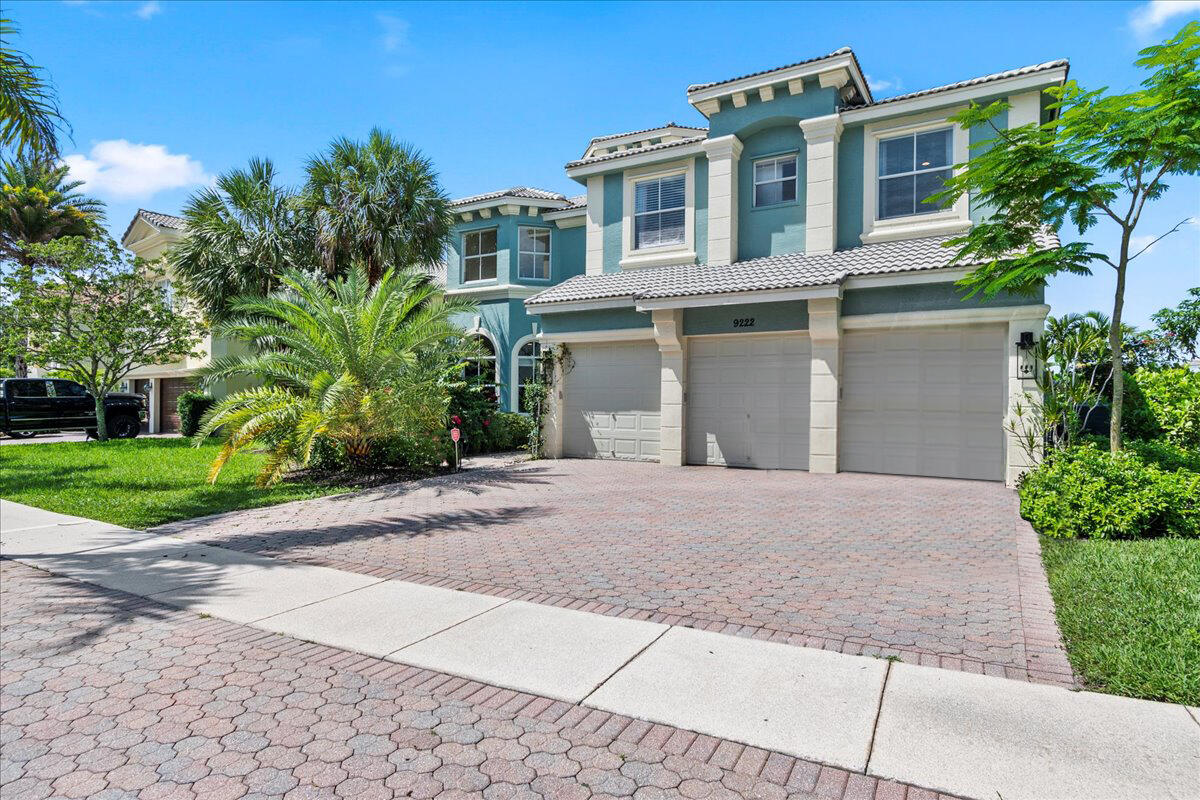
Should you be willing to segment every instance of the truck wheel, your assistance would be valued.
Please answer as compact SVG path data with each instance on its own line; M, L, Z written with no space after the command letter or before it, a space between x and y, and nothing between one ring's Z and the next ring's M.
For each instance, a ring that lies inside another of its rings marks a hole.
M140 422L134 417L127 415L121 415L114 418L108 422L108 429L110 438L121 439L131 439L136 437L140 431Z
M11 432L6 432L9 437L16 439L26 439L35 437L38 433L37 431L9 431Z

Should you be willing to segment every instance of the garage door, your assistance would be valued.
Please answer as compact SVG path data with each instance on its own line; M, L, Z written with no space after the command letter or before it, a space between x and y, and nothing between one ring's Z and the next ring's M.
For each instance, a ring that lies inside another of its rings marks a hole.
M575 345L570 349L574 364L565 380L565 418L563 438L564 455L573 457L657 460L659 456L660 426L660 354L654 342L622 343Z
M764 468L807 469L809 461L809 423L811 348L808 336L794 334L779 336L740 336L694 337L689 340L687 452L689 463Z
M177 405L179 396L188 390L188 380L181 378L165 378L160 380L159 405L160 421L159 431L165 433L172 433L179 432L182 427Z
M926 476L1000 480L1004 478L1005 328L983 326L875 332L847 332L843 339L843 388L840 424L840 458L842 470Z

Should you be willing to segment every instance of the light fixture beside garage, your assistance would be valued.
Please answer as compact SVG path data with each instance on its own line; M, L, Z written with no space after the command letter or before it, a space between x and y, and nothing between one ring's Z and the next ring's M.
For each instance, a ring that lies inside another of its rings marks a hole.
M1018 377L1022 379L1034 379L1036 375L1036 359L1034 355L1035 341L1033 331L1021 331L1016 344L1018 359Z

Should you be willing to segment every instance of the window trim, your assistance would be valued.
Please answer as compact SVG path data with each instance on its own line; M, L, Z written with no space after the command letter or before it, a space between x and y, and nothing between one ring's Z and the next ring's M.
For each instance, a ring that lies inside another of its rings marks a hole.
M545 347L537 336L531 334L523 337L517 341L513 348L510 366L511 388L510 402L512 411L523 414L528 414L520 406L520 352L523 347L531 342L536 343L541 347ZM535 356L535 369L538 356Z
M961 108L953 108L902 119L865 125L863 168L864 172L863 229L860 238L864 244L905 239L960 233L970 229L969 198L965 196L958 199L950 208L933 212L878 219L878 189L879 185L878 162L879 144L882 140L906 136L951 127L951 165L965 163L969 157L969 133L947 119ZM954 175L960 174L961 170L951 167Z
M461 232L460 246L461 262L460 285L466 286L483 284L498 281L500 269L499 253L500 253L499 227L494 225ZM467 258L481 258L489 254L481 252L477 256L467 256L467 236L483 234L492 230L496 235L496 249L490 254L496 256L496 275L489 278L467 279Z
M626 170L623 180L622 237L622 257L619 264L622 269L627 269L695 263L697 256L695 246L695 157L636 170ZM634 206L635 186L638 182L675 176L684 175L684 238L683 243L634 249Z
M468 362L492 361L492 367L493 379L491 383L486 384L494 389L497 398L499 398L502 385L500 369L500 351L497 338L485 328L477 327L464 332L467 337L478 337L484 339L492 346L492 356L478 359L468 359Z
M798 151L791 151L782 153L751 158L751 209L765 209L774 208L797 204L801 195L799 191L800 164ZM757 186L775 183L782 183L790 179L795 185L795 197L791 200L782 200L776 203L762 204L757 204ZM785 161L790 160L796 164L796 174L791 178L778 178L760 182L756 178L757 167L760 163Z
M518 280L543 282L548 283L552 280L553 270L553 239L552 228L544 226L520 224L517 230L517 273ZM545 255L547 259L547 274L545 278L522 275L521 258L523 254L538 255ZM547 235L547 249L544 254L536 251L521 250L521 236L523 230L544 231Z

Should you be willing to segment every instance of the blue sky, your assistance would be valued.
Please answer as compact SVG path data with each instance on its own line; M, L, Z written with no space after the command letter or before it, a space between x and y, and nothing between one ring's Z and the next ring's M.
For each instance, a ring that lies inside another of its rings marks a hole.
M528 184L576 195L583 189L564 175L563 164L580 155L591 136L650 127L670 120L700 126L705 120L685 102L686 85L739 75L852 46L879 98L1060 57L1071 59L1071 77L1090 87L1133 88L1141 78L1132 63L1139 48L1163 38L1200 13L1200 0L1186 2L667 4L580 3L480 4L104 1L33 2L8 0L5 11L23 30L18 45L50 71L75 134L66 149L72 167L109 206L110 228L118 236L139 206L175 214L196 187L253 156L269 156L289 182L300 182L304 161L336 136L361 137L376 124L421 147L434 160L452 197ZM1190 224L1133 263L1127 294L1127 319L1141 326L1156 309L1179 302L1188 287L1200 285L1200 224ZM1111 308L1114 278L1103 264L1092 278L1057 278L1047 292L1055 313ZM1186 218L1200 218L1200 178L1177 179L1171 193L1146 214L1140 231L1150 239ZM1112 247L1116 237L1099 231L1091 241Z

